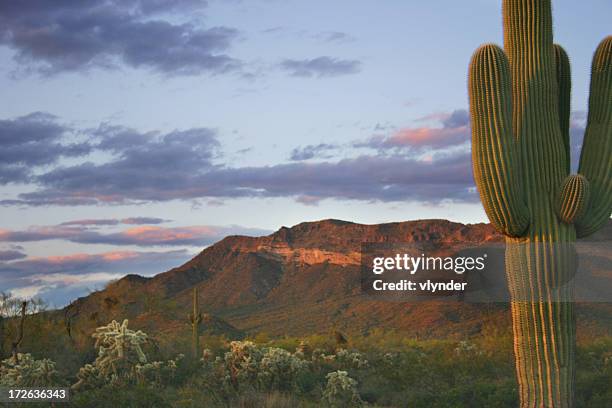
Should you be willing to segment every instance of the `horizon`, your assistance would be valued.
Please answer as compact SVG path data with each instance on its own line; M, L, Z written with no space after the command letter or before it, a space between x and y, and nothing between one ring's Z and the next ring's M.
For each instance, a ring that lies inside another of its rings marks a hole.
M185 262L202 249L230 234L257 236L308 221L331 219L367 224L438 218L461 223L487 222L471 176L466 80L468 63L473 51L484 42L502 43L501 1L439 2L439 8L412 2L297 2L224 0L163 2L101 0L79 5L38 0L34 3L6 3L0 6L0 81L7 103L0 105L0 181L3 221L0 227L0 290L26 297L36 296L61 304L129 273L152 276ZM575 168L584 129L592 53L601 39L608 35L611 3L599 0L586 7L566 0L554 2L555 40L566 48L572 62L572 155Z

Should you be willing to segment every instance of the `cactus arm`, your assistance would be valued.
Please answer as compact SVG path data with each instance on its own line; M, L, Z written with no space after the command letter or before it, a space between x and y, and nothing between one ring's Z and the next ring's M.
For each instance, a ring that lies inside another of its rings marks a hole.
M589 180L591 191L591 198L589 207L583 218L577 221L576 228L578 237L585 237L597 231L608 221L612 212L612 36L608 36L599 45L593 59L587 125L581 154L579 172Z
M561 188L557 202L556 209L557 214L560 220L568 225L574 223L579 220L580 220L587 208L589 200L590 190L588 180L581 175L571 175L566 178Z
M571 81L571 71L569 58L565 50L559 44L554 44L555 56L555 62L557 78L559 110L559 121L566 154L566 173L570 173L571 161L570 136L570 119Z
M519 176L518 153L512 130L512 108L509 65L503 50L497 46L488 44L481 47L475 52L470 65L469 80L470 109L472 126L472 156L474 177L485 210L490 220L497 230L509 236L516 237L521 235L526 229L529 223L528 211L522 199L523 195L517 183Z

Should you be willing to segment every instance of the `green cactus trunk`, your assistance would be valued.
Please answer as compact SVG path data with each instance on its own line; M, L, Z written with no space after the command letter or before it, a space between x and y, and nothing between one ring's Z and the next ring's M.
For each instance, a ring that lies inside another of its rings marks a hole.
M192 327L192 355L195 360L200 356L200 350L199 327L202 320L202 316L199 310L199 300L198 291L197 287L193 289L193 294L192 305L193 309L192 313L188 315L188 317Z
M572 280L576 264L572 243L579 237L595 232L609 219L612 208L612 37L605 38L594 56L588 122L578 175L568 175L570 167L569 117L570 113L570 65L565 51L553 42L550 0L503 0L505 51L494 45L484 45L477 50L472 59L469 77L470 105L473 137L472 146L474 176L484 208L492 224L506 236L506 272L510 291L516 365L521 407L571 407L573 403L574 379L575 330Z

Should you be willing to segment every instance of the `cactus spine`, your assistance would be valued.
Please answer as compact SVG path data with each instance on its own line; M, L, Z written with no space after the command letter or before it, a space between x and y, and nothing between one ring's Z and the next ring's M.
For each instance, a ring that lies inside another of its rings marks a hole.
M193 308L192 313L189 314L188 317L192 327L192 353L194 358L198 358L200 350L199 339L199 327L202 320L202 316L199 310L199 301L198 290L196 286L193 290L193 298L192 302Z
M593 58L588 118L578 175L570 175L569 117L570 113L570 63L563 47L553 44L551 0L503 0L504 50L493 44L481 45L472 58L468 78L472 129L473 173L485 211L496 229L506 235L506 273L510 291L516 367L521 407L569 407L573 405L574 383L575 325L571 279L576 270L572 242L596 231L607 222L612 211L612 35L605 38L598 47Z

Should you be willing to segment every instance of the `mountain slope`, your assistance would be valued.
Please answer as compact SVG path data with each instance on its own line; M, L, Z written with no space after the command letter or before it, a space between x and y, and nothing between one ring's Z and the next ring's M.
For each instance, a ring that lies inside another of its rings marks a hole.
M505 304L427 303L390 302L372 299L361 293L360 284L360 251L362 242L378 242L499 243L504 240L487 224L464 225L443 220L427 220L371 225L365 225L335 220L301 223L291 228L283 227L271 235L259 237L230 236L204 250L186 264L151 278L144 278L130 275L87 297L79 299L73 307L81 310L79 319L98 322L117 317L133 317L136 325L171 333L185 325L185 314L189 309L192 287L199 287L201 308L213 316L220 331L234 337L243 332L266 332L276 335L297 335L328 331L333 328L351 332L365 332L378 328L398 330L414 336L460 336L478 333L485 325L494 324L510 327ZM612 320L608 304L579 306L579 323L590 332L612 333ZM609 239L612 229L609 224L597 239Z

